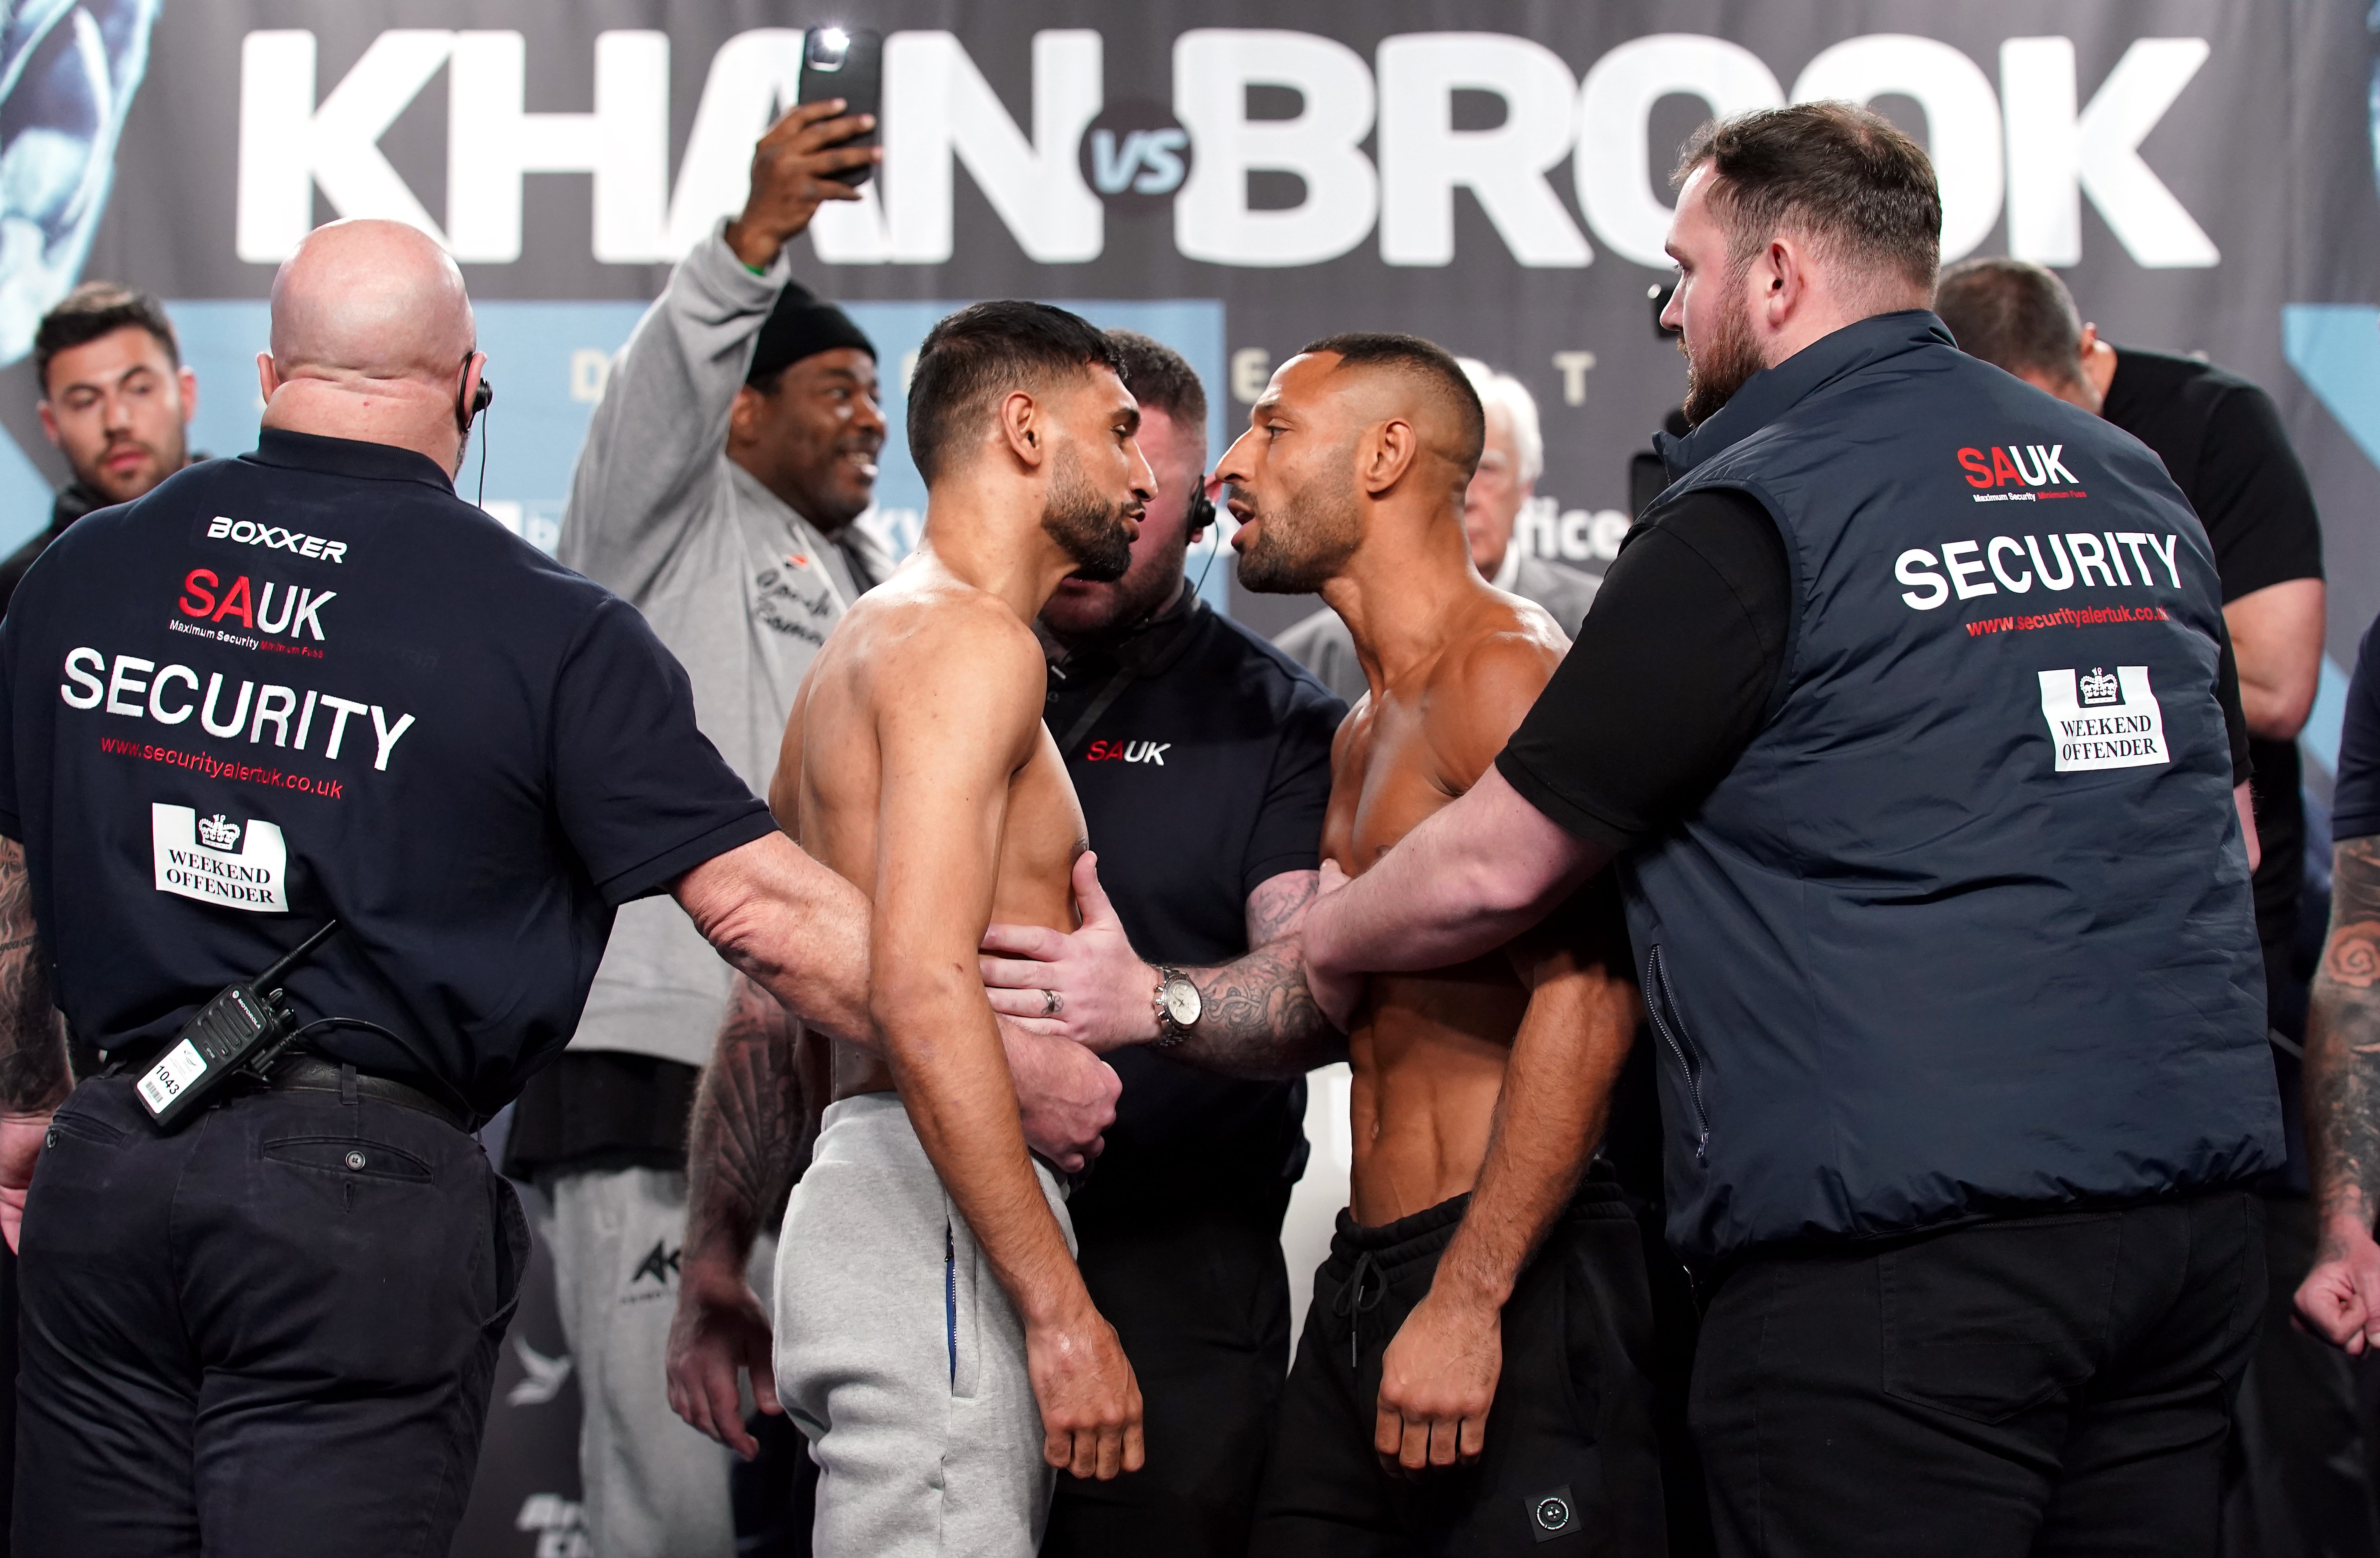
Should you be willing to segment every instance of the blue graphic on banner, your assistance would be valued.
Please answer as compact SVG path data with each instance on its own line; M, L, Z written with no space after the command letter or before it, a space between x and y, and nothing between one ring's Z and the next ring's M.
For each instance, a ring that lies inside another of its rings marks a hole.
M2375 467L2380 467L2380 307L2348 304L2293 304L2283 306L2283 348L2289 364ZM2343 724L2348 673L2327 655L2322 663L2318 696L2300 739L2304 752L2326 773L2335 773Z
M456 485L468 496L478 495L481 454L486 459L485 507L500 521L546 551L554 548L575 461L613 358L626 341L646 305L625 302L488 301L474 306L496 400L481 424ZM190 446L219 456L252 449L260 412L255 358L268 344L269 310L262 299L169 302L186 357L200 383ZM889 435L880 463L874 523L903 555L914 546L925 506L924 484L909 460L905 437L905 381L916 352L934 323L962 304L952 302L853 302L844 308L878 346ZM1218 300L1062 302L1101 327L1136 329L1180 350L1210 387L1209 450L1224 446L1224 311ZM1227 609L1230 565L1211 562L1222 540L1215 528L1191 554L1189 569L1211 604ZM0 512L18 513L6 456L15 455L37 500L24 535L47 520L48 488L12 445L0 452Z

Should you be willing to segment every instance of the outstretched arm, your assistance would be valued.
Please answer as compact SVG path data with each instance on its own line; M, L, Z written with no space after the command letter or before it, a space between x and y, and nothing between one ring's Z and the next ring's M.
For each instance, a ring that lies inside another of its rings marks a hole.
M19 843L0 837L0 1229L12 1251L18 1248L26 1197L51 1114L72 1088L63 1035L51 992L47 957L33 921L26 861Z
M2319 1231L2316 1262L2295 1295L2297 1316L2305 1327L2352 1355L2380 1342L2380 1246L2374 1243L2374 1220L2380 1211L2380 835L2340 840L2335 846L2332 919L2327 942L2313 984L2305 1049L2306 1124Z
M1073 880L1083 925L1070 935L1036 926L992 925L983 939L984 956L980 968L993 1008L1021 1027L1072 1041L1099 1053L1160 1038L1152 1000L1160 976L1135 950L1098 878L1095 853L1078 859ZM1293 1078L1345 1055L1343 1038L1329 1024L1308 989L1294 931L1316 891L1317 871L1281 872L1258 884L1245 903L1248 953L1228 964L1180 970L1200 989L1204 1012L1189 1038L1165 1053L1176 1058L1229 1076L1259 1080Z
M1354 882L1334 892L1329 882L1307 914L1302 933L1309 980L1334 1020L1353 1009L1365 973L1445 968L1485 955L1528 929L1609 860L1606 852L1568 832L1528 803L1491 764L1469 791L1422 822Z
M1469 1207L1436 1271L1430 1291L1408 1316L1385 1354L1376 1417L1375 1449L1410 1470L1477 1458L1500 1371L1500 1313L1525 1263L1565 1208L1605 1127L1609 1092L1633 1040L1638 998L1626 978L1579 950L1609 940L1585 935L1590 889L1512 951L1514 963L1534 987L1495 1108L1489 1147Z
M833 1037L859 1041L873 1036L868 1008L869 904L864 894L779 834L771 834L722 854L686 872L671 889L699 931L724 958L808 1025Z
M831 1088L824 1046L802 1043L799 1025L769 992L739 974L710 1065L701 1077L689 1127L687 1224L681 1266L679 1296L668 1345L669 1400L680 1418L749 1460L759 1449L742 1421L737 1387L738 1369L747 1374L759 1409L776 1414L770 1322L746 1276L760 1229L779 1221Z

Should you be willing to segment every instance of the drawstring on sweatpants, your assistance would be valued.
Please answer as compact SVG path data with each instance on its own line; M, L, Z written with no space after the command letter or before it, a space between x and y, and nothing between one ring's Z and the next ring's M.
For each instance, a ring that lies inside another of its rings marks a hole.
M1362 1315L1378 1307L1386 1296L1386 1279L1370 1250L1361 1251L1349 1283L1333 1304L1333 1314L1348 1320L1350 1332L1350 1369L1359 1368L1359 1333ZM1366 1297L1366 1284L1373 1284Z

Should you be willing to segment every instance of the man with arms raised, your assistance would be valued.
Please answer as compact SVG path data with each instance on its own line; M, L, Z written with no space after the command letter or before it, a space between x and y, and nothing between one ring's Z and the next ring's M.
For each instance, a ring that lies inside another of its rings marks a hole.
M1354 1194L1319 1274L1263 1484L1252 1552L1259 1555L1529 1551L1544 1538L1588 1529L1627 1553L1665 1551L1661 1487L1645 1369L1652 1323L1640 1242L1617 1185L1586 1173L1609 1087L1631 1044L1635 1011L1617 929L1588 896L1540 935L1439 971L1376 980L1352 1017ZM1216 474L1230 486L1243 586L1269 592L1318 590L1348 624L1370 691L1338 734L1324 858L1359 876L1414 825L1476 782L1563 656L1568 641L1544 611L1484 583L1467 558L1462 504L1483 444L1481 402L1453 359L1413 336L1355 335L1319 340L1281 368Z
M980 303L942 321L923 344L910 387L909 443L929 496L919 552L836 626L797 694L771 794L774 811L809 850L871 899L869 1006L876 1044L835 1046L831 1106L783 1223L776 1284L777 1390L810 1436L821 1474L814 1540L826 1554L1031 1554L1044 1529L1053 1467L1106 1479L1142 1464L1139 1394L1113 1331L1095 1309L1074 1262L1058 1180L1028 1155L997 1022L978 978L976 949L991 919L1072 929L1071 868L1084 843L1084 821L1054 743L1040 723L1045 661L1029 625L1065 577L1118 578L1155 481L1135 440L1139 417L1105 336L1077 317L1037 303Z

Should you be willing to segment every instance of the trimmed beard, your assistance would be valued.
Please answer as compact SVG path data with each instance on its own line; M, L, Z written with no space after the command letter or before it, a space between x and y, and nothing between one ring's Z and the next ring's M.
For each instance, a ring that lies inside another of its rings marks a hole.
M1079 464L1068 452L1061 452L1042 518L1042 527L1075 564L1073 577L1099 584L1122 579L1130 567L1132 537L1126 527L1123 505L1111 505L1081 474Z
M1690 427L1698 427L1723 408L1751 377L1763 370L1750 328L1749 307L1741 298L1742 274L1731 268L1726 283L1729 301L1715 323L1711 336L1699 353L1690 348L1682 334L1677 344L1688 365L1688 392L1682 411Z
M1345 481L1325 493L1319 481L1290 494L1279 512L1257 511L1261 524L1252 544L1239 554L1237 578L1241 587L1260 593L1312 593L1324 582L1338 576L1363 537L1361 509L1352 481Z

